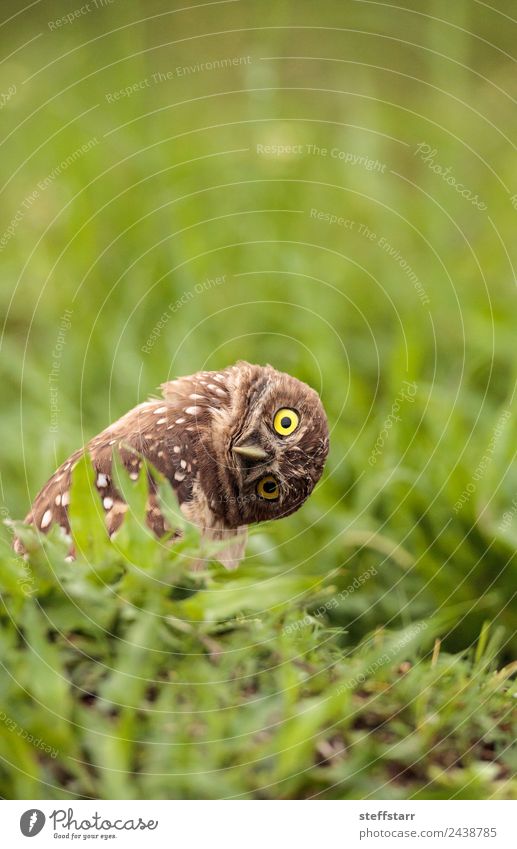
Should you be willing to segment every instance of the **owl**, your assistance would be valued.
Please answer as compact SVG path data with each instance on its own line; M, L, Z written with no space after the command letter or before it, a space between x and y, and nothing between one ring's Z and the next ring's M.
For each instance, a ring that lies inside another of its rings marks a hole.
M112 453L117 450L132 480L136 480L145 461L149 487L146 522L158 538L172 531L160 512L152 466L156 468L174 489L182 514L199 528L205 537L219 541L217 559L229 569L236 567L244 555L248 525L288 516L304 503L322 474L329 447L327 418L317 393L304 383L271 367L239 362L219 372L203 371L162 384L162 397L139 404L69 457L57 470L38 494L25 521L44 533L56 522L69 534L68 510L72 470L86 449L95 468L95 484L104 509L107 529L110 536L121 526L127 507L112 478ZM17 538L14 548L21 554L24 546Z

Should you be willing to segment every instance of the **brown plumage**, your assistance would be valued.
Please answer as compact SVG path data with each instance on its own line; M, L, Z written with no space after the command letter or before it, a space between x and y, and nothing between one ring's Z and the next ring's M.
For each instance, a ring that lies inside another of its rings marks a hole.
M218 558L229 568L235 567L243 556L248 524L287 516L301 506L321 476L328 451L328 428L325 414L317 393L299 380L271 368L240 362L219 372L203 371L162 384L163 400L150 400L137 406L86 444L96 472L96 486L105 509L108 533L113 534L122 522L126 506L111 479L113 450L118 450L131 478L137 479L144 457L168 479L175 491L183 514L211 538L229 540ZM69 532L68 508L72 470L85 449L80 449L63 463L38 494L25 521L45 533L54 522ZM159 538L168 530L158 507L153 480L149 476L148 524ZM23 553L23 545L16 539L14 547Z

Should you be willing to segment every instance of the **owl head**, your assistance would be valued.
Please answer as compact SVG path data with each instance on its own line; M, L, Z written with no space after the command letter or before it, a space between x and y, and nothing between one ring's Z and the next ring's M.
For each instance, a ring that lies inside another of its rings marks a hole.
M328 424L322 404L316 392L304 383L271 367L240 362L223 372L228 390L229 403L220 405L212 420L211 437L206 444L206 451L212 455L203 466L209 474L203 483L205 491L210 490L210 508L218 513L228 528L284 517L296 511L308 497L322 474L329 447ZM215 467L218 480L210 482Z

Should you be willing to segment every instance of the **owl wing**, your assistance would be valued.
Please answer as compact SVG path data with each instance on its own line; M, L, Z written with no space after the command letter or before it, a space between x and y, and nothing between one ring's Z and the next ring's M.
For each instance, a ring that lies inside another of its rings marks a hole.
M106 515L107 528L110 535L120 526L127 507L112 478L112 461L114 449L118 451L131 479L137 480L144 459L149 460L171 483L181 504L190 500L196 477L196 462L192 452L192 433L183 428L178 406L158 399L139 405L90 441L85 448L75 452L60 466L37 495L25 522L44 532L54 523L59 524L68 534L70 530L68 510L73 469L86 449L90 455L95 472L95 486L101 498ZM156 484L149 472L149 497L147 515L147 522L157 536L161 536L168 530L159 509L156 494ZM23 553L23 545L17 539L14 544L16 552Z

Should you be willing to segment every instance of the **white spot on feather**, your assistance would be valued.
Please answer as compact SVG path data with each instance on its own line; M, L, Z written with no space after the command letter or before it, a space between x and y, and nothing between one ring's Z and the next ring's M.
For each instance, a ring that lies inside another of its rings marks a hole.
M42 517L40 526L42 530L43 529L49 526L52 520L52 512L50 509L46 510Z
M70 502L70 495L69 490L62 495L62 499L61 500L62 506L67 506Z
M58 506L62 505L61 504L61 494L60 494L56 496L55 500L55 504Z
M226 394L226 390L217 385L213 383L212 383L208 385L208 388L212 391L221 396L225 396Z
M185 469L187 464L185 460L183 458L180 462L180 466L184 469Z
M165 418L159 418L161 419L157 420L157 425L159 425L163 424L167 422L167 418L163 417Z
M193 400L206 400L205 397L205 396L195 393L191 394L188 396Z
M106 474L100 473L99 474L97 478L97 485L99 488L103 488L107 487L108 483L108 479Z
M175 423L178 424L182 424L186 421L185 418L178 418Z
M181 450L179 445L175 445L173 448L174 453L180 453Z
M161 406L153 411L154 416L155 415L158 415L163 413L167 411L167 406Z
M184 480L186 475L183 472L177 471L174 476L174 479L180 482Z
M113 498L109 497L105 497L103 500L103 505L106 510L110 510L113 506L114 503Z
M192 406L185 408L184 412L189 415L197 415L202 412L202 408L198 406Z

